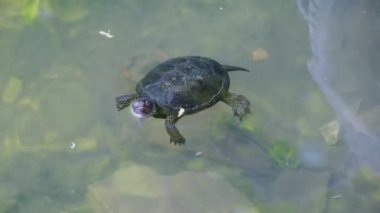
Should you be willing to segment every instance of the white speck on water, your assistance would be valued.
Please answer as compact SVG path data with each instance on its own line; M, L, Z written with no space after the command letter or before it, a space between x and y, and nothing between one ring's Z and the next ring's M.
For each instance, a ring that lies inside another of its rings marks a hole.
M108 38L113 38L114 36L110 34L110 30L109 28L107 32L103 31L100 31L98 32L99 34L104 36Z
M184 114L185 110L185 109L181 107L179 111L178 112L177 118L178 117L180 117Z
M76 148L76 144L73 140L70 144L69 148L71 149L75 149Z
M327 81L327 77L325 76L323 76L323 80L326 81Z
M223 7L219 7L219 10L223 10L224 8Z
M197 157L203 154L201 153L203 152L198 151L200 152L196 152L195 155Z
M334 199L341 198L342 196L342 194L338 194L331 197Z

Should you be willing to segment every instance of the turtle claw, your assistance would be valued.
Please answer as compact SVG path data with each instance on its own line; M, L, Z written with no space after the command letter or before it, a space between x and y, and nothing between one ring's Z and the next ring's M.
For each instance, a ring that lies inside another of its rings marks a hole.
M170 143L173 143L175 145L184 145L185 143L185 138L182 136L180 135L176 137L170 137Z

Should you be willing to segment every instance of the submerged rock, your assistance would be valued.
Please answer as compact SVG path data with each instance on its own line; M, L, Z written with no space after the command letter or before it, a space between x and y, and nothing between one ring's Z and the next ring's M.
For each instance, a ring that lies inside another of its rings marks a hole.
M303 212L316 213L325 212L325 210L328 198L328 184L331 174L327 172L320 172L298 171L286 170L279 175L273 186L274 200L265 207L263 212L280 212L305 213Z
M217 174L208 172L204 173L190 171L182 172L176 175L168 176L159 174L148 167L136 165L133 165L126 168L121 169L112 175L89 186L89 198L91 199L95 212L111 212L115 213L122 212L144 212L167 213L175 213L179 212L186 213L212 212L253 213L257 212L250 201L242 194L225 180Z
M338 121L336 120L335 120L331 122L327 124L326 124L319 128L320 131L323 136L324 139L326 144L330 145L334 145L335 144L339 141L340 133L340 125Z

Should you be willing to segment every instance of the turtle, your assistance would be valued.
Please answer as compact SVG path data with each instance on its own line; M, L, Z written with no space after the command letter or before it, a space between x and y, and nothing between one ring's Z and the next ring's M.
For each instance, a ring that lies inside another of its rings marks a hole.
M151 117L165 119L165 128L170 137L170 143L181 145L185 144L185 139L181 134L175 125L181 118L187 115L193 114L206 109L221 101L231 106L234 114L240 121L251 113L250 108L250 102L246 97L229 92L230 80L228 72L233 71L243 71L250 72L247 69L235 66L221 64L215 60L207 57L197 56L184 56L170 59L159 64L150 71L137 83L135 93L116 97L116 107L118 111L122 110L130 105L132 114L136 117L141 119Z

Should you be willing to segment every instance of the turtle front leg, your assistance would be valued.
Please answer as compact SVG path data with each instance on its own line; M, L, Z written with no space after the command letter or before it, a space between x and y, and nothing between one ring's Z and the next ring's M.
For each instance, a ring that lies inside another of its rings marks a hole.
M181 145L185 144L185 139L180 133L175 125L175 123L180 119L175 115L170 115L166 117L165 124L166 130L170 137L170 143L174 143L174 145Z
M129 106L133 100L137 99L139 97L135 94L130 94L132 95L126 95L115 97L116 101L116 107L118 110L119 111Z
M232 93L227 93L222 99L223 102L231 106L233 110L234 114L240 121L249 114L251 113L250 108L250 101L245 97L241 95L237 95Z

